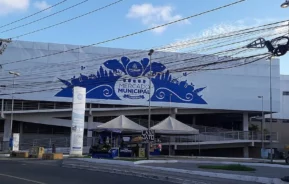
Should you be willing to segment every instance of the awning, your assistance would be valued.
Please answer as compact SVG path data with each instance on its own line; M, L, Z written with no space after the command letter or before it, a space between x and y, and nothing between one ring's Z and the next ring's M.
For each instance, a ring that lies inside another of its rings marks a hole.
M156 133L163 134L183 134L181 135L190 134L199 134L199 130L193 128L171 117L169 117L167 118L156 125L150 128L153 130L155 130Z

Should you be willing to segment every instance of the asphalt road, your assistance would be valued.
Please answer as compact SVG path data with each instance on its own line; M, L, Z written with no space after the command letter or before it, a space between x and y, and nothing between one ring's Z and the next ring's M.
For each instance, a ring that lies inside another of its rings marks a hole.
M0 183L3 184L97 184L129 184L133 183L144 184L165 184L166 182L141 178L130 176L109 174L109 173L98 172L85 170L74 169L62 168L56 164L46 165L26 162L8 161L0 161Z

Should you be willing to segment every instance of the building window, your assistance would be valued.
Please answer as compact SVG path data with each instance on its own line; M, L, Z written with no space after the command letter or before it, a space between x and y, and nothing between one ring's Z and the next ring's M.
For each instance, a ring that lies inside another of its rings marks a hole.
M289 120L287 120L283 119L283 123L289 123Z
M289 96L289 91L283 91L283 96Z

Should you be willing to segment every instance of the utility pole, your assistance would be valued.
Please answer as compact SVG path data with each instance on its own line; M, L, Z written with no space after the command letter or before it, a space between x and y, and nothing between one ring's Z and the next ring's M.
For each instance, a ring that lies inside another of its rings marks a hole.
M149 61L150 72L149 73L149 104L148 119L148 131L150 134L151 118L151 94L152 96L151 91L151 86L152 80L151 82L152 74L152 54L155 52L153 51L155 50L151 49L148 54L150 58ZM150 157L150 140L148 140L147 149L147 158L149 161Z
M265 123L264 118L264 97L262 96L258 96L258 99L259 97L262 101L262 116L261 129L261 133L262 147L262 151L264 148L264 121Z
M272 127L273 129L272 124L272 112L273 114L272 109L272 57L273 56L269 57L270 65L270 159L272 164L273 162L273 155L272 140Z

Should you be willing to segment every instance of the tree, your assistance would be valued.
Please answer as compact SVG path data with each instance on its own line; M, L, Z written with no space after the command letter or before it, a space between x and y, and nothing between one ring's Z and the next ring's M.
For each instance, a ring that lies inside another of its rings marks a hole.
M249 132L250 131L256 132L259 131L259 126L258 125L250 124L249 128Z

